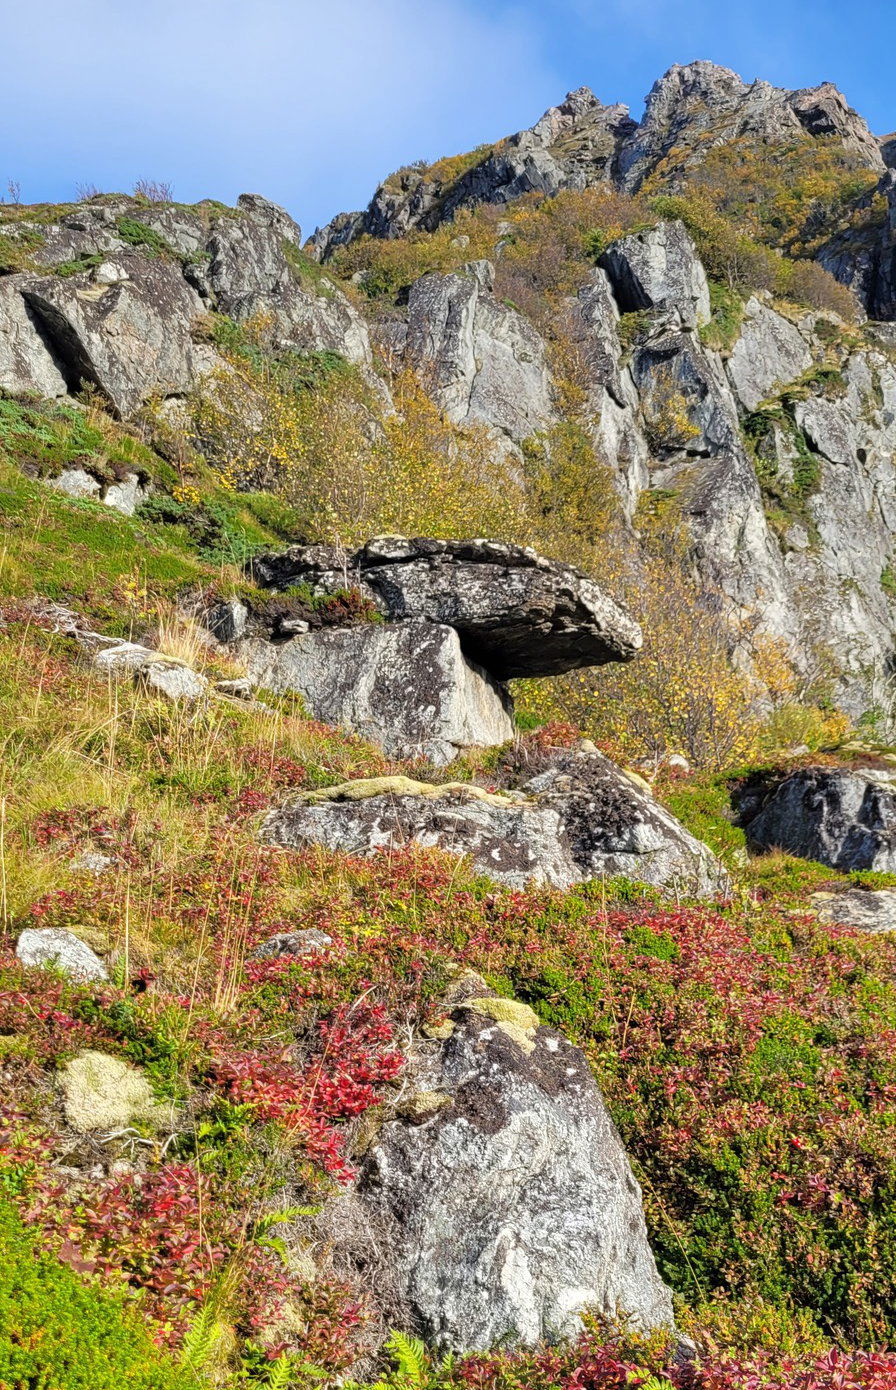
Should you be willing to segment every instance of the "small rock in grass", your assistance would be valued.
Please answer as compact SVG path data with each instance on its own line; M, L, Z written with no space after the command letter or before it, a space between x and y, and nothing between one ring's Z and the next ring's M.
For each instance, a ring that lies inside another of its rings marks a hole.
M64 1106L67 1122L80 1133L101 1130L119 1130L128 1128L136 1120L157 1124L163 1122L167 1108L157 1102L148 1081L141 1071L123 1059L89 1049L79 1054L59 1070L58 1080L64 1096Z
M194 702L204 698L208 691L209 681L205 676L182 664L157 660L139 668L137 675L140 682L150 694L161 696L174 702Z
M256 959L274 958L285 955L310 956L323 953L333 942L333 938L318 929L308 929L294 933L281 933L273 936L259 946L253 954Z
M18 940L16 951L17 958L25 966L44 968L54 968L71 977L83 981L109 979L106 967L93 950L72 933L64 929L50 928L28 928L22 932Z

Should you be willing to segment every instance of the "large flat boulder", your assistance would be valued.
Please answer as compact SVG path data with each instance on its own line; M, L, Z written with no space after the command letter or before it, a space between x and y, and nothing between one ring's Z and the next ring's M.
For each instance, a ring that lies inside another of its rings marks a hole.
M504 793L489 793L465 783L427 784L402 778L364 779L316 792L299 794L268 815L261 834L267 841L295 849L315 845L359 856L414 844L468 857L476 870L511 888L521 888L533 883L565 889L577 883L603 877L623 876L687 896L709 896L726 891L728 878L708 848L689 834L637 781L596 752L573 750L556 754L536 776Z
M327 546L293 547L283 553L262 556L253 563L257 581L277 589L304 582L316 592L335 593L354 583L374 602L389 624L417 620L455 628L466 654L500 681L516 677L557 674L571 669L632 659L642 646L640 626L592 580L573 567L546 559L529 548L485 540L447 541L424 538L378 537L349 555Z
M761 808L746 821L746 832L755 849L779 849L796 856L812 859L842 871L865 870L896 872L896 773L865 768L856 770L825 767L800 769L778 783L767 796Z
M464 748L501 745L514 735L507 693L463 654L457 632L442 624L411 621L400 624L371 623L312 631L280 643L249 639L241 648L252 682L275 693L299 693L313 717L351 730L379 744L390 757L425 758L438 765L449 762Z
M560 1034L543 1026L528 1006L493 995L476 976L462 977L439 1040L417 1042L410 1058L399 1115L383 1124L364 1158L353 1210L385 1237L379 1241L390 1286L429 1344L442 1351L476 1351L506 1344L532 1345L575 1337L586 1309L625 1315L641 1330L673 1326L671 1295L659 1276L648 1241L639 1186L583 1053Z
M812 904L822 922L840 924L873 934L896 931L896 889L869 890L858 888L851 888L841 892L817 892L812 895Z

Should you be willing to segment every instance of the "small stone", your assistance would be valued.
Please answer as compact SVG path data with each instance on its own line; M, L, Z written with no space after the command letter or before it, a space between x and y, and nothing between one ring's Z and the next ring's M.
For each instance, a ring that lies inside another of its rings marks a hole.
M97 851L87 850L72 861L70 867L72 871L90 873L98 876L114 865L114 859Z
M97 1130L118 1130L127 1128L136 1120L158 1124L166 1110L156 1100L148 1081L141 1071L124 1060L98 1051L88 1050L79 1054L59 1070L58 1078L64 1097L64 1108L67 1121L79 1134Z
M311 956L323 953L333 944L333 938L320 930L314 928L292 933L280 933L273 936L259 946L253 953L254 958L259 959L273 958L285 955Z
M58 476L47 480L48 485L76 499L98 499L101 491L100 482L81 467L64 469Z
M142 684L149 693L161 696L173 702L194 702L203 698L208 693L209 683L207 678L183 664L156 660L140 668L137 673Z
M17 942L16 955L21 964L30 967L53 969L80 981L104 980L109 979L106 967L94 951L69 930L55 928L28 928L21 933Z

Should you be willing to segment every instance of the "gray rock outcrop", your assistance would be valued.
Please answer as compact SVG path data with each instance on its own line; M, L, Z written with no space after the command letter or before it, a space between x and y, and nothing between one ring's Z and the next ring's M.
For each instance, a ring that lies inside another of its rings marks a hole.
M241 648L251 681L269 691L298 693L313 717L355 732L379 744L393 758L425 758L439 766L452 760L464 748L500 745L514 736L508 697L501 687L463 653L457 632L445 624L411 621L398 624L364 624L297 635L282 644L250 639Z
M544 343L528 321L517 312L496 300L492 292L494 271L489 262L478 262L453 275L428 274L416 282L410 293L403 359L417 371L430 393L452 421L462 424L485 423L516 444L548 425L554 417L551 388Z
M640 1330L672 1326L671 1295L660 1279L647 1238L638 1184L583 1053L539 1021L529 1007L491 994L477 977L462 977L439 1041L417 1043L410 1063L401 1115L384 1123L364 1158L354 1209L384 1233L389 1275L413 1324L437 1350L462 1352L575 1338L585 1309L627 1315Z
M748 839L757 849L780 849L797 856L815 860L841 871L863 870L896 871L896 773L873 770L820 767L795 771L771 790L758 812L747 819L745 827Z
M0 391L58 397L77 390L85 382L96 386L120 415L131 416L147 398L184 395L220 361L212 348L195 332L199 319L211 309L240 321L263 313L273 349L301 352L333 351L366 370L371 359L367 325L340 290L305 260L299 246L300 230L286 212L258 195L241 195L235 210L208 203L189 208L148 205L129 198L89 200L53 222L19 219L3 224L4 235L22 242L25 271L0 278Z
M614 243L602 257L600 265L608 273L620 312L653 311L673 320L679 327L693 329L709 321L711 313L707 277L691 238L681 222L660 222L653 228L624 237Z
M74 934L64 929L52 928L27 928L20 934L16 948L16 955L21 964L27 967L54 969L78 981L102 981L108 978L106 967L96 953Z
M459 783L425 784L402 778L359 780L319 792L297 794L267 816L262 833L265 840L295 849L316 845L354 855L399 848L411 843L469 857L476 870L514 889L533 883L564 889L582 881L621 875L688 896L709 896L726 891L728 878L707 847L695 839L629 775L619 770L598 752L577 750L557 754L533 777L504 793L487 793L477 786Z
M856 888L840 892L817 892L812 894L812 904L822 922L842 924L872 934L896 931L896 889L865 890Z
M554 674L579 667L629 660L637 654L642 642L639 625L594 582L572 567L545 559L529 548L484 540L444 541L424 538L378 537L349 555L324 546L298 547L258 558L252 566L257 581L276 589L303 582L319 593L336 593L352 582L372 599L388 624L417 620L454 627L466 654L500 681L516 677Z
M739 405L747 412L754 411L761 402L798 378L812 366L813 354L806 339L793 324L755 297L750 297L744 309L744 318L740 333L726 364L728 377Z

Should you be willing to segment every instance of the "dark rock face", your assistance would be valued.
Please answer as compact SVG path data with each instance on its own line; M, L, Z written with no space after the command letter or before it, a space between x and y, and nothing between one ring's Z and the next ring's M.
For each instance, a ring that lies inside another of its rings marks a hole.
M757 849L778 849L846 871L871 869L888 872L896 871L896 774L862 770L811 768L795 772L781 782L765 800L759 812L746 818L747 836Z
M278 588L301 582L320 592L335 592L354 582L371 597L389 623L418 619L451 626L458 632L464 651L497 679L554 674L576 668L632 659L641 647L640 627L600 587L575 568L541 558L531 549L484 540L458 541L380 537L348 556L324 546L294 547L283 554L262 556L253 563L258 582Z
M706 846L694 838L633 779L595 751L575 750L553 755L546 767L505 794L488 794L470 784L431 785L400 778L357 781L321 793L299 794L265 819L263 838L293 849L316 845L351 854L368 854L413 843L469 857L477 871L516 889L533 882L561 888L592 879L621 875L684 895L709 896L726 891L727 876Z
M382 1246L399 1295L426 1341L442 1351L483 1350L497 1345L553 1342L577 1335L584 1308L626 1313L639 1328L672 1327L671 1297L658 1274L648 1243L638 1184L583 1054L558 1033L541 1026L529 1007L491 996L479 980L463 981L465 999L452 1007L444 1041L419 1044L411 1061L405 1116L385 1123L365 1157L355 1202L386 1236Z

